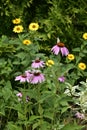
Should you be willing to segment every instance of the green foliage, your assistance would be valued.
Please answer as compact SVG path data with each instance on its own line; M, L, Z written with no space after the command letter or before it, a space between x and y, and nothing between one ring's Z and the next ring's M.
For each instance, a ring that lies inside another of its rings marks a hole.
M0 75L1 79L0 84L1 88L0 89L0 96L1 100L0 105L1 127L4 130L9 129L9 130L13 129L26 130L30 129L31 130L44 130L57 129L61 130L70 129L70 127L73 129L81 129L86 125L82 122L82 125L78 123L77 119L76 117L76 120L74 116L77 111L83 112L82 113L86 114L86 109L87 107L85 97L84 99L86 92L86 86L87 88L86 82L82 82L81 84L76 87L77 82L79 84L78 80L86 78L87 73L80 68L78 68L78 65L82 60L86 53L86 48L87 42L86 40L82 40L83 44L82 43L81 48L77 48L73 49L73 51L75 55L75 59L71 60L70 60L66 57L61 57L61 54L58 54L58 56L53 55L50 51L50 56L44 55L45 54L39 52L40 50L40 46L39 46L42 41L40 38L40 33L35 31L36 32L28 31L30 32L25 32L21 34L18 34L18 37L12 38L7 38L9 37L3 35L0 40L0 48L1 52L0 55L1 59L0 67L1 71ZM45 66L43 69L39 69L45 76L45 80L43 83L33 84L25 82L26 83L20 83L15 81L16 76L24 74L25 71L35 69L31 67L32 60L33 60L37 59L35 58L39 58L41 59L46 63L49 59L53 61L54 61L54 65L50 67L45 64ZM58 77L60 77L61 76L65 76L66 78L66 82L62 82L58 81ZM29 45L23 44L24 39L28 39L32 41L33 42ZM17 95L20 91L22 93L22 97L18 97ZM87 121L86 120L85 117L82 121ZM44 35L41 35L43 39L44 39ZM78 118L79 122L82 120ZM79 89L82 88L84 89Z
M0 38L0 128L3 130L71 130L82 130L84 127L86 130L87 120L87 79L86 81L87 73L87 65L86 61L87 57L87 37L84 39L82 39L82 34L85 33L87 24L86 23L87 20L86 15L87 11L86 2L85 0L70 1L72 0L65 1L61 0L36 0L22 0L24 1L17 0L11 1L13 0L0 0L0 19L1 23ZM21 24L24 29L22 33L12 33L13 25L12 20L16 18L21 18ZM33 22L39 23L39 28L35 31L29 29L28 25ZM57 43L60 43L57 49L59 48L59 52L58 55L54 55L51 50L52 46ZM32 67L32 62L37 61L34 63L39 63L40 61L44 61L44 67L40 68L36 68ZM63 47L68 48L70 54L71 54L76 58L71 59L67 55L63 56ZM26 39L31 41L31 44L23 43ZM43 80L43 76L41 79L36 79L41 74L44 76L45 80ZM20 80L18 76L21 76L25 80L27 77L27 81ZM49 60L54 63L47 64ZM58 42L58 37L62 41ZM81 62L83 65L78 66ZM34 76L36 83L33 81ZM27 76L26 71L29 71ZM20 81L14 81L18 79ZM63 42L62 47L61 42ZM79 115L75 114L79 113Z

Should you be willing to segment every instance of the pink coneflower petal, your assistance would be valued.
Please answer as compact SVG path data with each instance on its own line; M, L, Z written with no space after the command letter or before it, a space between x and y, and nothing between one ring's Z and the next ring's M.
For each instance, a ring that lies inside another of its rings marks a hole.
M59 50L61 50L62 56L67 56L69 53L68 49L65 47L63 47Z
M55 55L58 55L60 50L60 48L56 45L54 46L53 47L51 50Z
M39 60L34 60L32 64L31 63L32 68L38 68L42 67L43 68L45 64L44 61L42 61L38 59Z
M57 79L61 82L64 82L65 81L65 77L63 76L62 76Z
M20 92L15 95L18 97L22 97L22 93Z
M26 75L26 72L25 74L18 76L15 78L15 81L26 82L28 82L29 77Z
M85 116L83 116L85 115L79 112L78 111L75 115L76 117L80 119L84 119Z
M66 48L64 43L60 42L60 40L61 39L57 38L57 42L55 46L52 47L51 51L56 55L60 54L58 53L61 52L62 56L67 56L69 53L68 49Z
M21 82L26 82L26 77L25 77L21 75L19 77L18 75L15 79L15 81L19 81L18 80Z
M44 81L45 81L44 75L40 73L36 73L38 74L34 73L31 79L30 83L34 84L41 83Z
M23 96L21 92L20 92L15 95L18 97L18 101L21 101L22 100L22 96Z

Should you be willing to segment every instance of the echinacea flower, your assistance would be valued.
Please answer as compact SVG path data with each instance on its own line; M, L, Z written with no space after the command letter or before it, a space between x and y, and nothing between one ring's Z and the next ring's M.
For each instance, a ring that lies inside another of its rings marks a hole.
M87 40L87 33L84 33L83 35L83 39Z
M26 102L29 102L30 98L29 96L26 96Z
M72 61L73 59L74 61L75 56L73 54L69 54L68 53L67 58Z
M29 77L25 74L18 76L15 78L15 81L26 82L27 81L28 82L29 81Z
M75 115L76 117L80 119L84 119L85 116L83 116L85 115L79 112L78 111Z
M38 30L39 26L39 24L37 23L30 23L29 26L29 30L34 31Z
M65 47L64 43L60 42L59 38L56 45L52 47L51 51L56 55L60 54L58 53L61 52L62 56L67 56L69 53L68 49Z
M20 92L15 95L18 97L18 101L22 101L22 98L23 96L21 92ZM27 103L30 99L30 97L28 96L26 96L26 101Z
M15 95L18 97L22 97L22 93L20 92Z
M64 82L65 81L65 77L63 76L62 76L57 79L61 82Z
M31 41L26 39L27 40L23 40L23 44L28 45L32 44L31 43Z
M52 67L50 66L54 65L54 61L52 60L48 60L46 63L47 66Z
M81 63L78 64L78 66L81 70L85 70L86 68L86 64L81 62Z
M24 32L23 31L23 26L22 25L18 25L13 28L13 32L18 33Z
M32 84L43 83L41 82L45 81L45 78L43 74L38 70L36 72L36 69L33 73L33 74L30 79L30 83Z
M28 79L33 75L33 72L30 70L26 70L28 71L25 71L25 75L29 78Z
M17 18L12 20L13 24L20 24L21 20L20 18Z
M15 95L18 97L18 101L21 101L22 100L22 96L23 96L21 92L20 92Z
M45 64L44 61L42 61L38 59L35 60L34 59L32 65L31 63L32 68L41 68L39 67L43 68Z

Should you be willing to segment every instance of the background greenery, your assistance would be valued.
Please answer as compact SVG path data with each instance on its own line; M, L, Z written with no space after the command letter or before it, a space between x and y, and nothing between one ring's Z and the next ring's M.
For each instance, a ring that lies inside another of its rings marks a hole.
M80 46L80 37L81 37L83 32L86 32L87 24L87 5L86 7L87 0L79 0L75 1L67 0L68 1L62 0L21 0L1 0L0 3L0 35L4 34L9 36L9 37L14 35L12 31L13 24L12 23L12 19L18 17L22 18L23 22L23 25L27 28L30 22L39 22L40 25L45 28L38 30L45 35L46 35L44 38L45 42L44 45L47 44L51 45L55 43L53 42L57 42L53 40L58 36L70 47ZM49 41L50 38L52 42Z
M68 86L72 88L78 83L83 80L87 77L86 71L83 72L76 68L75 64L76 65L81 61L86 63L87 55L87 41L82 40L82 34L87 32L87 0L72 0L74 1L68 0L13 0L1 0L0 3L0 99L1 97L0 104L0 121L2 130L32 130L37 130L42 120L42 124L40 130L50 130L50 128L53 130L57 128L61 130L70 130L71 128L74 130L82 130L85 124L85 128L86 130L87 119L83 122L82 122L74 117L73 116L76 111L75 109L82 111L84 107L82 106L78 108L75 104L78 98L74 95L69 97L63 94L65 88L65 84L59 85L63 87L56 91L56 83L54 79L56 75L60 70L58 65L61 65L62 74L66 74L68 81ZM54 66L52 73L54 78L52 79L51 75L49 76L50 72L50 68L48 68L44 71L47 77L47 82L41 85L40 87L41 94L40 97L42 99L38 99L38 92L36 87L32 89L31 86L29 89L27 83L26 86L27 90L23 88L22 84L14 81L16 76L22 74L26 70L30 68L31 62L37 57L39 57L46 61L48 59L52 59L56 62L56 66ZM74 52L76 59L71 62L66 62L65 57L60 59L60 56L56 58L52 54L50 57L50 49L56 42L58 36L61 41L65 43L68 48L70 52ZM32 33L27 32L27 34L23 34L19 35L13 33L13 29L14 25L11 21L16 18L22 18L22 24L27 31L28 29L28 25L32 22L37 22L40 26L38 32ZM23 106L20 102L19 103L16 94L20 91L22 91L24 95L28 93L30 97L31 95L31 100L27 104L24 102ZM29 47L22 44L23 40L27 38L28 39L32 38L32 43ZM86 90L85 92L87 93L87 89L84 88L84 86L87 86L87 83L84 83L80 89L76 90L76 92ZM80 106L85 103L85 98ZM32 118L28 118L27 114L31 114L30 117ZM29 129L25 127L28 125ZM86 95L84 92L84 97ZM35 107L33 105L36 103ZM59 63L61 60L61 64ZM43 121L42 117L43 115Z

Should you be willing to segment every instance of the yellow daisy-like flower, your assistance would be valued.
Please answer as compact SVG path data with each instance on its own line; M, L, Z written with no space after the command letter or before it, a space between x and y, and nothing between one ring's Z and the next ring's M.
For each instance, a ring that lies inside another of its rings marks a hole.
M67 58L70 60L74 60L75 58L76 57L72 54L68 54Z
M86 64L81 62L81 63L78 64L78 66L81 70L85 70L86 68Z
M31 41L26 39L27 40L23 40L23 44L28 45L32 44L31 43Z
M48 60L46 63L47 66L52 67L50 66L54 65L54 61L52 60Z
M13 28L13 32L18 33L24 32L23 31L23 26L22 25L18 25Z
M13 24L20 24L21 20L20 18L17 18L12 20Z
M87 33L84 33L83 35L83 39L87 40Z
M29 26L29 30L34 31L38 30L39 26L38 23L30 23Z

